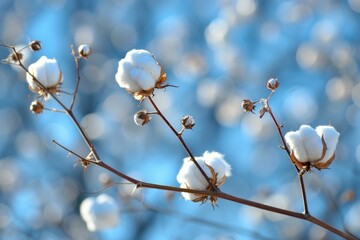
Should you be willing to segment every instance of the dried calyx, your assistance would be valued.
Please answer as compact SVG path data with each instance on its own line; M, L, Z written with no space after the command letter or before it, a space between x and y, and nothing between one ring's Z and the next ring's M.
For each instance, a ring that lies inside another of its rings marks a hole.
M44 105L39 101L38 100L34 100L30 105L30 111L34 114L38 114L42 113L43 109L44 109Z

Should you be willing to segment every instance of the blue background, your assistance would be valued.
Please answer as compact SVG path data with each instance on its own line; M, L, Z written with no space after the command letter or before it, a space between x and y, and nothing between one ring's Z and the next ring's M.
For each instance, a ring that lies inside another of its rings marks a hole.
M156 91L154 99L167 118L180 131L180 118L188 114L195 117L196 125L192 131L186 131L183 136L195 156L200 156L205 150L222 152L232 167L233 176L229 178L221 189L233 195L300 212L303 210L297 176L284 151L277 147L282 143L275 127L268 114L261 119L256 115L244 113L240 102L246 98L255 100L269 96L266 81L274 76L281 84L270 102L277 120L284 125L283 131L297 130L302 123L314 126L332 124L341 133L335 161L328 170L309 172L305 176L310 212L315 216L340 229L348 228L354 234L360 235L359 167L360 157L360 85L359 80L360 0L343 1L215 0L143 0L76 1L62 0L1 0L0 5L0 38L2 43L20 46L34 39L41 41L43 49L39 52L24 51L26 66L44 55L58 59L64 76L63 91L72 92L76 82L76 71L70 47L85 43L91 45L93 53L87 61L81 61L81 84L74 111L91 138L103 161L125 173L148 182L177 186L176 176L186 155L177 139L160 119L154 116L149 124L143 127L135 126L132 114L141 109L153 110L147 101L140 105L114 81L118 61L132 48L142 48L151 51L164 66L169 83L180 87ZM201 204L184 201L179 194L170 194L163 191L144 189L131 198L132 186L95 165L84 171L76 162L76 158L53 144L50 140L55 139L84 157L89 152L70 119L65 114L48 112L35 116L28 110L31 101L37 97L27 88L24 72L15 66L0 65L0 239L33 239L338 239L334 235L319 227L303 221L268 213L220 199L215 210L209 203ZM100 191L111 195L118 201L121 211L121 222L116 228L95 233L89 232L79 214L79 205L84 198L99 195ZM103 182L108 177L117 184L108 189L104 189ZM2 59L10 53L3 47L0 51ZM71 98L63 93L61 98L67 105ZM51 99L45 106L59 108Z

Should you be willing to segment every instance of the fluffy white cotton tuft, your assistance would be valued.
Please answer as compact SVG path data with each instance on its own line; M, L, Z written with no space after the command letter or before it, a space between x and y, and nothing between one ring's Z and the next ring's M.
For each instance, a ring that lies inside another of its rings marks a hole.
M316 129L316 131L319 136L324 138L326 145L327 148L326 153L324 157L320 162L325 162L331 158L334 155L338 141L340 135L339 132L337 132L335 128L331 126L318 126Z
M290 151L294 153L296 159L301 162L305 162L304 163L309 161L308 156L301 137L299 133L299 131L291 131L285 134L285 140L287 143L290 149Z
M217 152L210 152L206 151L203 155L204 159L206 164L209 165L215 169L218 174L218 179L220 179L225 176L227 176L225 177L231 176L231 167L225 160L223 155Z
M200 190L206 190L208 186L208 183L204 177L194 163L189 159L191 158L185 158L182 166L177 176L177 180L180 184L185 183L188 188ZM197 157L195 158L197 162L208 176L210 175L210 170L205 166L203 157Z
M323 149L323 145L321 139L313 128L307 125L302 125L299 130L299 133L302 140L303 144L304 147L308 157L308 161L312 162L320 159L322 155Z

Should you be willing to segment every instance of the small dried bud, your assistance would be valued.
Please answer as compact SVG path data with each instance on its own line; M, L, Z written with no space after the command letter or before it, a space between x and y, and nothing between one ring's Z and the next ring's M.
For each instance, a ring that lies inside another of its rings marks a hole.
M267 88L270 90L274 91L278 88L279 84L278 80L276 78L272 78L268 80L267 83Z
M8 63L17 63L23 59L23 54L18 52L12 52L14 53L10 53L7 59L4 59L3 62Z
M30 111L34 114L38 114L42 113L42 112L44 108L43 104L39 101L38 100L34 100L30 105Z
M86 44L83 44L78 47L78 52L81 57L85 58L85 59L91 55L92 51L91 47L90 46Z
M33 40L35 41L31 41L29 44L29 48L33 51L39 51L41 48L41 42L37 40Z
M192 129L195 125L195 120L192 116L188 115L184 116L181 120L181 123L184 128L187 129Z
M145 110L140 110L142 111L138 111L134 116L134 121L138 126L142 126L150 122L150 118L149 113Z
M255 108L254 102L250 101L252 100L246 99L242 101L242 107L246 112L250 112L254 113L253 111Z

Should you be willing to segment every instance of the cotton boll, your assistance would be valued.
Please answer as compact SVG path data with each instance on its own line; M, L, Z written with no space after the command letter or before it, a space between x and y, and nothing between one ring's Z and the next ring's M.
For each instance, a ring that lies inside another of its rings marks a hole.
M47 93L34 81L34 77L46 88L50 91L54 93L58 91L58 87L62 84L62 74L59 65L55 59L49 59L45 56L42 56L38 61L30 65L28 69L29 73L26 73L26 78L30 89L40 95L46 95Z
M335 157L335 151L338 140L340 134L333 127L329 126L318 126L315 130L307 125L302 125L298 131L294 132L288 132L285 136L285 140L290 149L291 153L291 159L297 167L301 169L301 175L305 172L310 170L311 167L314 167L318 169L323 169L327 168L331 164Z
M217 187L221 186L224 182L227 176L231 176L231 166L224 160L224 156L222 154L215 152L210 152L206 151L201 157L194 157L199 166L207 176L212 184ZM186 188L200 190L211 190L208 182L200 170L190 158L185 158L182 166L177 176L177 180L180 184L180 188ZM215 205L218 197L210 196L193 194L185 193L181 193L186 200L190 200L196 202L204 202L210 199L211 204Z
M166 75L163 71L163 68L150 52L142 49L133 49L126 54L125 58L119 61L118 71L115 76L116 80L120 87L124 88L133 94L134 98L141 101L152 94L155 88L160 88L162 83L166 82Z
M89 230L94 231L111 228L115 227L119 222L119 208L117 204L113 198L106 194L102 194L95 198L91 197L86 199L81 203L80 208L80 214L83 219L86 223Z
M317 134L321 137L323 136L327 148L326 153L322 161L319 162L325 162L327 161L334 155L338 141L340 135L333 126L318 126L316 129Z
M317 133L313 128L307 125L302 125L299 130L300 137L302 138L303 145L308 156L308 159L310 162L318 160L321 158L323 151L323 146L322 142Z
M291 152L293 152L295 157L297 161L304 163L308 162L309 160L307 153L303 144L302 138L301 137L299 131L291 131L285 134L285 140L287 143L289 147Z

